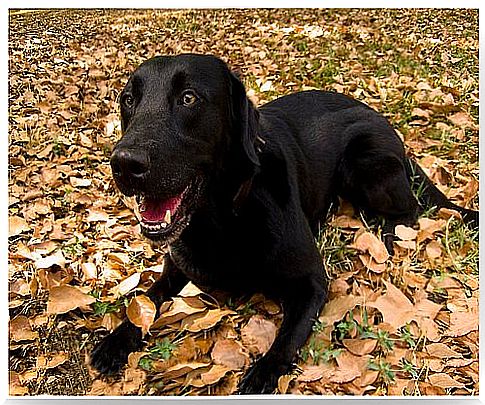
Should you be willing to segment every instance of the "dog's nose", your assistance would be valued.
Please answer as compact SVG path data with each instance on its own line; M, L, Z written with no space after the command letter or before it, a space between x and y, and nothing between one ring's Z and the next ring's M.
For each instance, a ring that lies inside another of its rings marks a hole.
M149 170L149 159L147 153L143 151L121 148L114 149L111 159L111 163L112 171L115 176L123 178L138 179L142 178Z

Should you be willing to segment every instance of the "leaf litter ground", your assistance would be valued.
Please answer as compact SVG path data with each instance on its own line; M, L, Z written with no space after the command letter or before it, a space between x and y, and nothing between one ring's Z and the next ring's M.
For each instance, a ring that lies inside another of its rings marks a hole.
M467 10L74 10L10 11L9 23L9 227L10 395L227 395L234 392L243 373L271 345L282 318L281 306L260 295L243 298L206 295L190 284L179 295L163 305L160 318L153 317L153 304L141 295L163 270L162 252L142 240L128 200L123 202L110 177L109 154L120 133L116 99L130 72L143 60L153 55L192 52L217 54L242 74L250 97L257 105L289 92L313 88L341 91L362 100L388 117L405 141L409 152L442 190L458 204L478 209L478 11ZM478 233L467 230L453 211L428 209L414 228L399 227L394 257L389 258L379 238L379 223L369 223L344 203L321 232L317 242L331 280L329 301L314 326L313 334L299 354L293 372L279 379L279 393L339 395L478 395ZM146 332L147 348L130 356L128 365L117 378L102 378L85 365L88 353L101 336L117 326L125 313Z

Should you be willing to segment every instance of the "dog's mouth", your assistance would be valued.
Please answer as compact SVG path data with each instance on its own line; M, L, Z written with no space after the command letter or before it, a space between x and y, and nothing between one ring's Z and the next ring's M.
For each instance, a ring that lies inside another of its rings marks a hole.
M201 189L202 182L200 178L195 178L181 193L166 199L161 199L156 196L141 194L136 195L135 213L141 227L141 233L152 241L169 243L176 239L187 226L198 201Z

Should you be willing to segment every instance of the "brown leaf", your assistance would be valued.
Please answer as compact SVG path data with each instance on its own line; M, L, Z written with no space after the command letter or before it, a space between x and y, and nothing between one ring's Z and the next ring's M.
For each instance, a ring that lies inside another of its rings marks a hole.
M211 357L215 364L223 365L233 370L236 370L241 368L245 365L249 363L248 355L244 353L242 345L238 342L232 339L223 339L219 340L215 343L211 353Z
M127 317L132 323L142 329L142 336L144 336L148 331L150 327L154 322L155 317L156 313L156 307L154 303L147 296L143 295L139 295L134 297L131 301L126 310Z
M38 338L38 332L32 330L32 328L28 318L24 315L20 315L10 320L9 325L9 330L10 340L15 341L32 340Z
M66 362L69 358L69 354L65 352L59 352L57 353L49 354L49 356L39 355L36 360L36 369L49 369L54 368Z
M201 374L200 377L204 385L205 386L214 384L221 380L221 379L232 369L223 365L219 365L215 364L217 365L212 365L209 369L209 370Z
M337 217L331 222L332 226L336 227L357 229L363 227L363 223L360 219L345 215L341 215Z
M210 363L194 362L190 362L184 363L177 364L167 369L163 374L164 378L169 379L174 379L184 375L194 370L205 367L210 366Z
M441 245L442 244L435 240L432 240L427 244L425 249L427 257L432 260L437 258L441 256L442 252Z
M368 302L367 306L375 308L379 310L383 316L384 321L392 326L395 330L409 322L413 319L415 315L414 306L402 292L391 283L384 280L387 289L385 294L379 297L373 302Z
M359 297L349 294L351 295L344 295L336 298L328 302L324 307L319 318L319 320L327 326L330 326L334 324L334 322L341 320L345 315L349 311L355 308L355 306L362 304L363 300L359 295Z
M298 376L297 379L298 382L311 382L320 380L324 375L324 371L323 371L322 367L313 365L309 366L305 365L303 367L303 373Z
M35 261L34 266L38 269L47 269L55 265L59 266L61 268L65 266L66 262L66 260L63 254L62 250L58 250L53 254L44 258L41 258Z
M18 235L31 229L27 222L24 218L17 216L9 216L9 232L8 236L10 237Z
M295 379L296 379L296 376L291 374L287 374L280 376L278 380L278 392L281 394L286 394L289 387L290 382Z
M354 242L353 247L364 252L368 252L374 259L378 263L384 263L388 259L389 255L386 248L384 244L377 236L372 233L368 232L364 232L358 236Z
M443 358L460 358L463 356L457 352L448 347L446 344L442 343L433 343L426 346L426 350L430 356L434 357Z
M159 328L171 323L177 322L184 318L193 314L199 313L205 311L205 307L195 306L186 298L178 297L174 297L172 303L167 311L162 312L159 318L155 322L152 326L153 330Z
M474 120L468 113L464 112L458 112L448 117L449 120L455 125L463 128L478 129L478 127Z
M463 336L467 334L472 331L478 330L479 321L478 317L478 313L474 311L469 311L465 312L452 312L450 315L450 323L449 328L445 331L446 335L454 337Z
M29 391L27 387L25 387L21 384L20 377L18 373L13 371L9 371L9 395L13 396L17 396L28 395Z
M386 269L386 264L384 263L378 263L368 254L362 254L358 256L364 266L375 273L381 273L385 271Z
M417 235L418 232L412 228L405 226L400 224L395 227L395 233L401 240L406 241L410 241L416 239Z
M143 370L136 368L127 368L125 371L123 380L122 391L124 395L133 393L137 394L145 380L146 374Z
M191 332L198 332L202 330L206 330L213 327L223 319L226 315L235 314L235 311L229 310L214 309L210 310L203 314L197 314L190 317L183 319L181 327L183 330L187 330Z
M437 374L433 374L428 377L429 382L433 385L444 389L449 388L463 388L466 386L465 385L459 382L454 379L449 375L445 373L435 373Z
M267 352L274 340L276 335L276 325L271 321L265 319L259 315L253 315L245 326L241 328L241 335L244 346L253 354L263 354Z
M52 287L50 290L47 306L47 314L58 314L65 313L77 308L89 305L96 301L94 297L84 293L77 287L66 285Z
M117 296L124 296L138 286L141 277L141 273L136 272L111 288L110 292L114 295Z
M375 348L377 344L377 340L371 339L344 339L342 342L345 347L354 355L362 356L371 353Z

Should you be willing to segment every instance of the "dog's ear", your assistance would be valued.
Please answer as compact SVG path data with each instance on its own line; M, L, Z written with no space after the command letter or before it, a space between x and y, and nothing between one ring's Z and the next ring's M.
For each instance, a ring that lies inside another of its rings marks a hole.
M254 166L258 167L260 164L256 151L255 141L258 136L258 129L259 113L252 103L247 97L244 85L235 74L231 72L231 99L232 121L234 130L238 137L245 155Z

